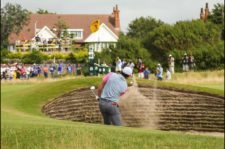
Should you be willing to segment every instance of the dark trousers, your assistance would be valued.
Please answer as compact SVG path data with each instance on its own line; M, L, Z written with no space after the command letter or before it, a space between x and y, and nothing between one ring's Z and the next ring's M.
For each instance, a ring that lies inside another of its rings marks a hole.
M119 111L119 107L117 103L110 101L111 100L100 99L99 102L99 107L104 120L104 124L108 125L112 124L117 126L121 126L122 125L121 122L121 115Z
M48 73L46 72L44 72L44 77L47 78L48 78Z

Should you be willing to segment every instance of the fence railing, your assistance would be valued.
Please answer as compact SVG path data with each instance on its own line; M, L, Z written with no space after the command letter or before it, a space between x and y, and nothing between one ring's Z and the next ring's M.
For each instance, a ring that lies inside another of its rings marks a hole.
M48 52L49 51L68 51L72 46L73 45L65 44L34 44L27 43L23 44L16 44L16 47L15 45L16 49L14 50L22 52L26 52L30 50L33 50L34 49Z

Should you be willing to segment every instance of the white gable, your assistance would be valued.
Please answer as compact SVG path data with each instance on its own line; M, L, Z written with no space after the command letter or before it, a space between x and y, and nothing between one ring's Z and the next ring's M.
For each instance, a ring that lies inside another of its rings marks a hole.
M95 32L90 34L84 41L85 42L117 42L118 38L118 36L114 33L103 23L102 23L99 28L99 30Z
M46 40L48 40L52 38L56 38L56 35L46 26L44 26L35 36L33 39L35 39L36 36L40 37L41 41Z

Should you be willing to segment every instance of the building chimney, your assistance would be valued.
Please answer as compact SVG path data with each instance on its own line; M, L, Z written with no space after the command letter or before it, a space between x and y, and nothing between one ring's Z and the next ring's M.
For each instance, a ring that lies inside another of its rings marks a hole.
M205 10L205 15L204 20L206 21L208 19L209 13L208 3L206 3Z
M113 7L113 11L114 23L115 29L119 31L120 29L120 15L119 14L120 12L118 8L118 5L115 6L117 7Z
M204 14L203 8L201 8L200 17L201 20L204 20L205 15Z

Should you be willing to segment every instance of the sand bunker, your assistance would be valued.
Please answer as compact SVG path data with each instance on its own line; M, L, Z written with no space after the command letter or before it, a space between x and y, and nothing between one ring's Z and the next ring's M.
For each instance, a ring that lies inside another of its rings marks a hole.
M224 98L216 97L194 93L187 93L178 91L161 89L157 88L157 82L154 87L138 87L135 83L121 99L119 104L124 125L132 127L144 127L154 129L164 130L187 131L212 132L224 132ZM60 119L93 123L102 123L102 117L98 107L98 102L95 98L90 89L79 89L68 93L55 99L43 106L42 111L47 115L53 118Z

